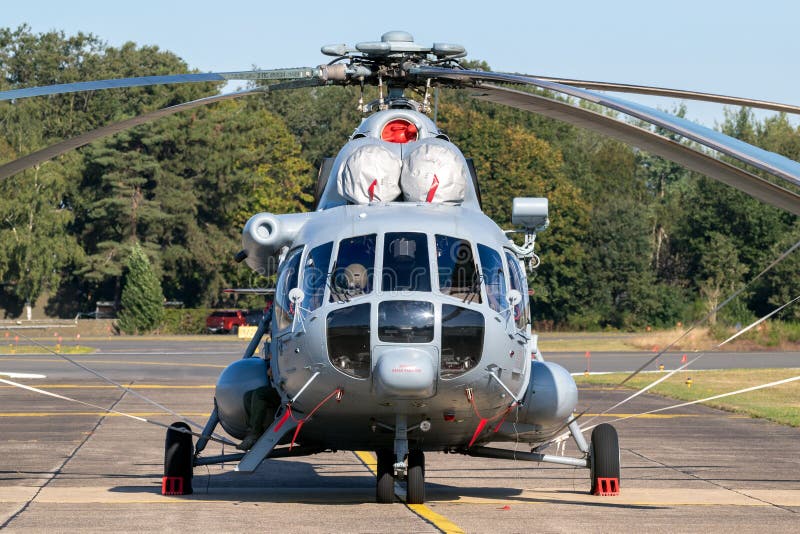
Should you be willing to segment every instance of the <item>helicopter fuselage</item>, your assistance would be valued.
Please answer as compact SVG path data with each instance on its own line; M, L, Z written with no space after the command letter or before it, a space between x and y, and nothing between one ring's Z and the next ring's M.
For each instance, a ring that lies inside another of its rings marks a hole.
M245 395L257 388L269 388L276 418L290 410L293 418L313 416L302 425L302 443L333 449L380 449L397 440L397 429L407 428L408 445L417 450L448 450L491 440L520 439L538 443L554 436L571 416L578 397L574 381L562 367L541 361L531 329L526 272L517 246L481 209L477 184L463 155L424 114L405 108L380 111L365 119L329 167L316 212L280 215L264 213L251 217L242 234L247 265L263 274L278 270L269 343L265 350L268 385L257 362L235 363L221 375L216 392L221 425L237 438L253 430ZM533 228L546 219L546 199L533 207Z
M320 373L292 405L306 414L337 387L345 391L339 403L329 405L315 416L322 431L316 436L313 423L303 428L308 438L348 446L374 447L394 437L377 430L393 426L396 414L406 414L410 427L428 419L432 424L428 432L417 431L413 437L431 448L454 446L469 438L475 430L475 412L490 419L523 396L530 376L531 336L519 314L526 314L526 306L518 304L516 312L506 298L511 251L503 246L509 241L492 221L478 212L463 216L464 207L436 204L397 203L339 207L321 212L306 224L296 240L303 245L290 249L279 274L270 349L270 365L276 389L287 399L294 398L316 371ZM297 284L304 291L304 300L293 311L287 285L299 265ZM477 264L489 261L494 272L480 283ZM328 265L319 265L314 251L324 250ZM347 280L356 269L364 280ZM499 381L488 376L492 369Z

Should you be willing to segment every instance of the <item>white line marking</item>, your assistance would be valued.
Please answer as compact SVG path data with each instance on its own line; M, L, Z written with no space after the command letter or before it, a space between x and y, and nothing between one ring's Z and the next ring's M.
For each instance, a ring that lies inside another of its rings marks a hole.
M46 378L46 375L38 374L26 373L4 372L0 372L0 376L5 376L10 378L23 379L41 379Z

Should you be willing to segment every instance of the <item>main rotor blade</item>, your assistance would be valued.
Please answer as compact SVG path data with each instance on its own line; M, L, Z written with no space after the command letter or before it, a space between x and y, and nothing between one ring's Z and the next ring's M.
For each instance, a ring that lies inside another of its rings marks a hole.
M655 109L618 98L578 88L529 77L499 73L467 70L457 71L436 67L415 67L409 72L423 77L476 81L493 81L534 86L575 97L626 114L667 130L783 179L800 187L800 163L774 153L767 151L708 128Z
M524 76L570 86L593 90L617 92L668 97L691 100L706 101L716 103L777 111L796 114L800 114L800 106L769 101L677 89L649 86L560 78L525 74Z
M306 67L214 73L196 73L152 76L99 80L16 89L0 92L0 101L7 100L85 91L170 84L213 82L239 80L284 80L307 79L316 77L320 72L318 68Z
M299 80L258 87L252 89L211 96L153 111L128 119L99 128L60 142L0 166L0 179L7 178L17 173L45 162L55 157L104 137L109 136L145 123L191 109L218 102L256 94L261 94L274 91L319 85L317 78L308 80Z
M485 84L475 89L473 96L478 99L506 105L559 120L603 134L658 155L738 189L759 200L800 216L800 195L776 185L764 179L677 142L644 129L592 111L538 95L508 88Z

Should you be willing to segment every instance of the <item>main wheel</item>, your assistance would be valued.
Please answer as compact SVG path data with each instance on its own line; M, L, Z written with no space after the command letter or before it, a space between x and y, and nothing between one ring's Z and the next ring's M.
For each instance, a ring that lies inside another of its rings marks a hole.
M614 427L605 423L597 426L593 431L591 441L590 461L591 473L591 494L608 493L615 493L619 491L620 469L620 453L617 433ZM599 479L611 479L615 480L609 484L616 484L616 487L604 487L602 482L598 482Z
M393 503L395 498L394 487L394 462L395 456L393 451L389 449L381 449L376 452L377 460L377 470L376 503Z
M409 452L408 459L407 482L407 496L406 500L407 504L424 504L425 498L425 460L423 451L417 449Z
M177 429L191 430L185 422L176 422L171 425L166 434L165 443L164 475L162 479L162 495L187 495L192 493L193 461L193 446L192 435Z

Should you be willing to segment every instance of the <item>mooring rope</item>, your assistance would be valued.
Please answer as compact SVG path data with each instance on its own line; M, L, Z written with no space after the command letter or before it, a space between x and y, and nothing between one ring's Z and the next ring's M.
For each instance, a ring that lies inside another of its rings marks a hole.
M140 393L119 383L97 371L76 361L63 354L54 351L47 346L39 342L23 333L11 328L11 330L20 335L26 340L43 349L53 355L57 356L74 365L86 371L112 385L143 400L165 412L170 414L191 425L202 430L204 426L178 413ZM217 441L226 439L215 433L211 434L216 438Z
M715 307L702 318L695 321L686 331L633 372L624 379L619 385L623 385L638 374L679 342L700 325L708 321L710 317L719 311L773 268L787 257L795 250L800 248L800 240L793 245L774 260L757 275Z
M169 425L143 417L104 407L48 391L12 381L0 378L0 383L2 383L29 391L93 408L111 414L115 414L168 429L172 428L172 430L193 435L197 437L204 437L201 433L197 433L187 429ZM224 444L235 445L231 441L221 438L205 436L207 438ZM128 392L130 389L125 388Z
M681 366L669 372L655 381L637 391L623 400L585 421L583 425L588 425L590 422L623 405L654 387L695 362L709 352L703 352L698 355ZM717 345L712 350L717 350L765 321L800 299L800 294L798 296L786 303L775 309L766 315L758 319L746 327L740 330Z

